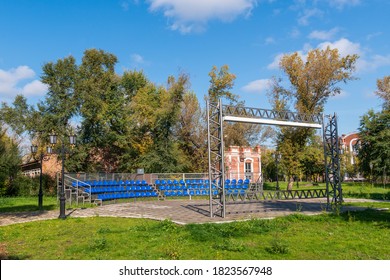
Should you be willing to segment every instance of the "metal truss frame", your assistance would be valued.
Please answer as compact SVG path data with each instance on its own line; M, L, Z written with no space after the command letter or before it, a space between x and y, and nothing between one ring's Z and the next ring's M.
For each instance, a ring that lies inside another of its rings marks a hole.
M327 210L331 206L336 207L343 202L341 182L340 167L340 144L338 135L337 118L336 114L332 115L324 116L323 135L324 154L325 162L325 171L327 195ZM327 121L325 125L325 120Z
M210 217L220 216L224 218L226 214L225 173L224 160L224 144L223 121L286 126L303 127L319 129L323 128L325 167L326 172L327 198L327 209L331 204L339 204L342 200L342 196L340 176L339 147L339 141L337 129L337 120L336 115L328 118L329 123L324 126L324 117L320 115L308 115L300 114L288 111L279 111L239 106L223 105L221 98L216 102L206 101L207 113L208 147L209 179L210 209ZM332 201L329 200L332 195Z
M207 112L208 120L207 124L208 132L208 150L209 172L210 217L219 216L224 218L226 214L225 199L225 189L224 185L225 181L224 153L223 132L223 117L222 102L220 99L218 103L212 103L207 100Z

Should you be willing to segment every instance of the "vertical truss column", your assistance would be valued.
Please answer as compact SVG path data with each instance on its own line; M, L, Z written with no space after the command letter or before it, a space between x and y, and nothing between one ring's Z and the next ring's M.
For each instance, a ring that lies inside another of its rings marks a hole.
M340 170L340 149L339 141L337 123L337 117L335 113L333 116L329 115L329 116L324 117L323 124L323 141L324 147L325 169L325 174L327 193L327 208L332 205L336 206L342 203L343 200L342 195L341 179ZM325 124L325 117L327 122Z
M222 102L220 99L218 103L211 102L208 100L206 105L207 109L207 114L208 122L207 120L208 136L208 149L209 171L209 182L210 204L210 217L219 216L224 218L226 213L225 206L225 191L224 184L225 180L224 167L224 154L223 131L223 117Z

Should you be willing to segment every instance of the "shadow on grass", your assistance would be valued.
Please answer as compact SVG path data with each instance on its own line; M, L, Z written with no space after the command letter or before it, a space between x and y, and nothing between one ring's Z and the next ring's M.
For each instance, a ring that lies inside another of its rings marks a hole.
M390 191L389 191L386 193L373 193L359 192L355 192L348 191L344 192L344 194L345 197L358 198L370 199L381 200L390 200Z
M347 211L341 214L340 215L341 218L347 221L358 221L372 224L373 226L377 226L390 229L390 211L388 210L383 210L385 211L373 209L366 209L362 211Z
M31 204L27 204L27 205L6 206L0 206L0 213L15 212L26 212L39 211L39 209L38 205ZM56 205L44 205L42 210L49 211L47 210L52 210L56 209Z

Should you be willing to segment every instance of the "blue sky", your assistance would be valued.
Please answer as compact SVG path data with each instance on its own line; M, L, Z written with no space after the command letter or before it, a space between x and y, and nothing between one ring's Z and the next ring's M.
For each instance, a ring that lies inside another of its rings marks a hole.
M377 79L390 74L390 19L388 15L390 8L390 0L323 0L311 1L299 0L293 1L271 0L215 0L68 0L0 0L0 101L11 102L16 94L24 94L32 105L43 98L47 88L39 80L43 64L72 54L79 62L85 49L98 48L114 54L118 57L117 73L121 74L127 69L142 69L151 81L164 85L167 77L183 71L190 75L192 88L201 101L208 90L209 82L208 74L214 64L219 67L226 63L237 77L234 90L250 107L270 108L266 93L269 79L275 76L284 76L277 66L280 55L297 51L303 55L313 48L337 47L342 55L357 53L360 57L355 75L358 79L342 85L343 91L341 95L330 99L325 110L326 114L336 112L339 117L339 134L355 131L359 125L359 118L371 108L379 111L381 102L374 94Z

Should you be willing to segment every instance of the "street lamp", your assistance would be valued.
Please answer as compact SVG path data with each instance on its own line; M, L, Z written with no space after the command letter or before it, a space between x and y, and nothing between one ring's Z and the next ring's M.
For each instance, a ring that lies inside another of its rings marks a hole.
M31 153L33 157L35 160L39 160L40 168L40 182L38 196L38 204L39 210L42 210L43 208L43 192L42 186L43 166L43 161L47 161L50 159L50 155L47 155L42 152L41 151L38 155L38 146L36 145L32 145L31 148Z
M279 191L280 190L278 178L278 164L281 158L281 154L279 152L275 152L273 155L274 160L275 158L276 172L276 191Z
M66 154L69 154L71 151L65 147L65 136L62 137L61 142L61 147L58 149L54 150L53 148L57 143L57 136L53 131L49 136L50 143L53 147L50 147L50 153L53 154L61 155L62 167L61 174L61 178L60 199L59 197L60 205L60 213L59 218L62 219L66 219L65 208L66 203L65 190L65 184L64 175L65 171L64 167ZM73 148L76 144L76 135L73 134L69 136L69 143L71 148Z

